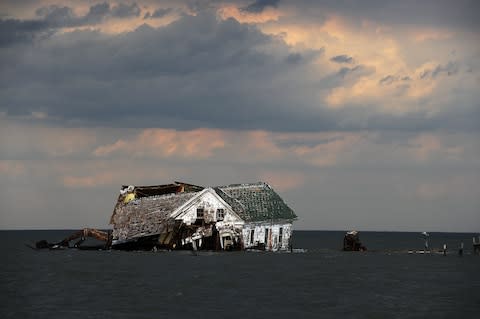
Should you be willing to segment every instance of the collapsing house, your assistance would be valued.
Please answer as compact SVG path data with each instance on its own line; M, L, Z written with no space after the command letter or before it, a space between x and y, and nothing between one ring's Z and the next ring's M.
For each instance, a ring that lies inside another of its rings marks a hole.
M287 250L291 248L292 223L296 218L295 214L275 191L267 183L239 184L206 188L184 183L176 182L172 184L153 186L123 186L109 222L113 225L111 248L127 250L146 249L160 249L227 250L254 249L274 251Z

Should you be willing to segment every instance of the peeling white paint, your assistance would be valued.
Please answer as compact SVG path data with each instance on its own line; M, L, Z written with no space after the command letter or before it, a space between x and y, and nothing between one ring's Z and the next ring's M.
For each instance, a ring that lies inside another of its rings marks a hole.
M273 251L286 250L290 249L290 242L293 228L291 222L286 222L277 221L269 223L270 222L246 223L243 227L242 234L244 246L245 249L263 247L267 250ZM253 230L253 236L251 235Z

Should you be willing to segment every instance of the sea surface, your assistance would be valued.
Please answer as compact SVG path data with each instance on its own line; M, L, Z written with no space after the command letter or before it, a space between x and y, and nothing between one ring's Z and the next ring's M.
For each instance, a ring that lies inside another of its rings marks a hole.
M71 249L62 251L34 250L24 245L44 238L54 243L69 235L72 231L0 231L1 260L0 265L0 318L263 318L480 318L480 256L472 254L472 237L477 234L459 233L430 233L430 246L439 249L446 243L448 248L447 257L440 253L424 254L409 254L408 250L423 250L423 239L419 233L386 232L361 232L360 237L368 252L342 252L343 231L294 231L294 253L218 252L201 252L195 255L187 251L164 252L83 251ZM458 247L463 240L465 245L463 257L458 255Z

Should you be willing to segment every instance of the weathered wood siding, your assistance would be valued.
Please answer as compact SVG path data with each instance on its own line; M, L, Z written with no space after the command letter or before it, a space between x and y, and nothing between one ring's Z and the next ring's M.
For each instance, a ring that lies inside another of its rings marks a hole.
M290 247L290 241L292 234L292 222L282 222L276 221L272 223L268 222L246 223L243 227L242 233L244 246L246 248L255 248L264 245L265 249L274 251L283 250L288 250ZM253 241L252 238L252 229L253 231ZM281 239L280 236L280 231L281 233Z
M197 219L197 208L203 208L204 219L205 223L209 223L216 222L218 227L229 224L238 224L239 226L243 225L243 221L234 213L229 205L225 203L213 192L205 192L198 198L197 198L184 209L181 214L176 217L175 220L180 220L187 225L190 225L195 223ZM223 209L224 213L224 217L221 221L217 219L217 215L218 209Z

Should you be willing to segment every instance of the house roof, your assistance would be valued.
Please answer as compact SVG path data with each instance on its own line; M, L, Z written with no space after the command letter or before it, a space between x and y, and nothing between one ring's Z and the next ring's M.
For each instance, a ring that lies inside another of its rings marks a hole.
M111 218L110 223L115 225L114 228L122 232L121 237L130 238L147 234L154 234L161 230L162 224L178 209L200 193L203 188L199 186L176 182L175 184L171 184L152 186L139 186L133 187L137 198L129 202L124 202L121 194L118 200ZM271 186L262 182L249 184L235 184L213 188L215 192L225 201L240 218L247 222L254 222L278 220L293 220L297 217L293 211L272 188Z
M117 213L124 205L123 201L125 196L122 192L127 190L131 186L135 194L135 198L145 198L156 197L164 195L169 195L180 193L185 193L198 192L204 189L204 187L196 185L180 182L175 181L174 183L168 184L159 185L143 186L134 186L122 185L121 192L118 197L117 201L110 219L110 224L114 224L114 219Z
M133 200L125 204L117 205L116 209L111 221L116 226L114 227L119 233L114 235L119 239L133 238L141 236L157 234L161 232L165 225L163 224L168 220L170 215L179 207L198 194L198 192L184 192L182 193L175 193L163 195L144 197Z
M237 212L240 217L246 221L265 221L286 219L290 220L298 218L293 211L273 189L271 186L263 182L248 184L235 184L224 186L219 186L214 188L219 195Z

